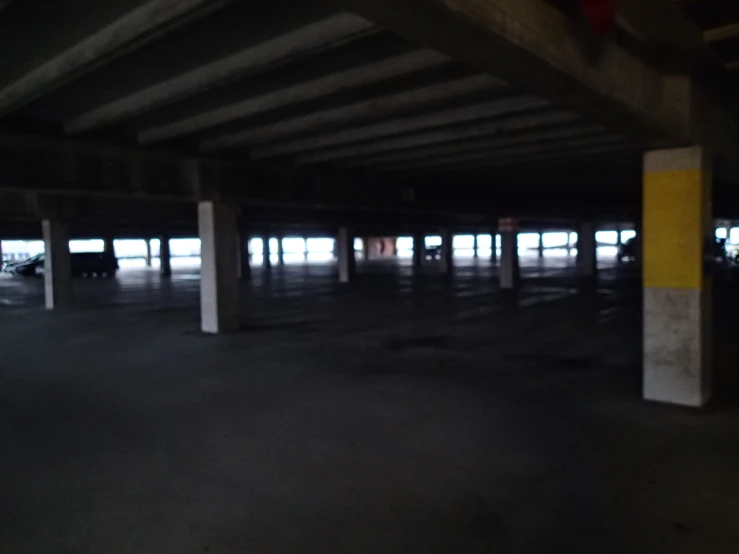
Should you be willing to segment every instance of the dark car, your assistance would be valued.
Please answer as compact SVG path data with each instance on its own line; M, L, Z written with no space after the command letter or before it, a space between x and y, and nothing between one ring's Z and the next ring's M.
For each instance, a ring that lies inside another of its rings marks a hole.
M441 244L436 246L427 246L425 249L425 255L426 259L433 259L431 260L441 259L442 253L442 248Z
M632 237L618 247L618 261L636 261L640 257L641 243L639 237Z
M76 277L83 276L99 276L114 277L119 267L118 262L115 256L111 254L102 252L87 252L83 253L71 253L71 265L72 275ZM23 261L13 264L9 264L5 269L6 272L27 277L43 275L45 257L43 253Z

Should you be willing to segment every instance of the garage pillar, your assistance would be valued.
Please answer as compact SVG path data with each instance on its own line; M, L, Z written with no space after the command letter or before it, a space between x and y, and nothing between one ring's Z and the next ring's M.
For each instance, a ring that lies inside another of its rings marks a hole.
M160 273L162 277L171 277L172 273L171 267L171 263L170 242L169 235L164 234L160 236Z
M704 406L711 395L711 294L712 284L710 276L706 274L704 261L705 249L713 244L712 205L712 160L701 146L651 151L645 155L644 169L643 240L644 314L643 390L644 399L696 407Z
M239 265L238 260L239 240L237 211L234 207L216 202L204 201L198 204L198 221L201 246L201 324L203 332L214 334L232 331L239 328L239 288L238 279Z
M282 234L277 234L277 241L278 265L283 266L285 262L284 261L284 246L283 244L284 238Z
M498 262L497 243L497 236L498 238L497 230L494 230L491 234L491 261L493 266L496 266Z
M104 252L113 256L115 256L115 251L114 238L109 236L103 239L104 241Z
M443 274L449 277L453 274L453 254L454 250L453 245L453 233L447 228L442 228L440 232L442 241L441 248L441 269Z
M363 250L363 260L367 262L370 258L370 250L371 252L370 243L370 238L366 236L362 238Z
M476 231L475 230L475 234L473 236L473 258L477 259L479 257L478 246L478 235Z
M415 234L413 237L413 267L414 271L420 271L422 268L425 255L425 234Z
M520 277L518 246L518 225L516 220L512 219L501 219L499 226L501 237L501 255L499 275L500 283L500 288L504 290L515 290L519 287Z
M353 242L353 237L347 227L339 227L336 242L336 253L338 262L339 276L340 283L349 283L353 276L355 265L355 255Z
M544 257L545 250L544 241L544 231L540 230L538 234L538 240L539 238L538 247L538 257L541 259L545 258Z
M47 219L42 221L42 231L45 251L44 272L45 294L45 305L48 310L67 307L72 303L72 274L71 257L69 247L69 232L66 224L56 220Z
M271 270L271 252L270 237L269 233L265 233L262 238L263 250L263 265L264 269L268 271Z
M151 268L152 266L152 255L151 240L149 239L145 239L146 252L145 257L145 264L147 268Z
M2 269L3 259L2 240L0 240L0 269Z
M578 275L582 278L589 281L595 281L597 278L597 253L596 224L593 222L585 222L580 225L578 232L577 265L578 271Z
M250 238L249 234L246 232L239 233L238 248L238 256L237 260L239 265L239 278L243 280L249 280L251 273L251 269Z

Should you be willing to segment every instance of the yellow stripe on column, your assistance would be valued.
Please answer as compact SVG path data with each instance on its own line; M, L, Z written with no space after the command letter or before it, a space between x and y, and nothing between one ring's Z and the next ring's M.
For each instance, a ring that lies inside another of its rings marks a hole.
M643 234L643 256L644 286L656 288L670 288L699 289L703 287L703 255L706 219L705 215L710 206L710 187L705 186L710 180L709 171L699 168L644 172Z

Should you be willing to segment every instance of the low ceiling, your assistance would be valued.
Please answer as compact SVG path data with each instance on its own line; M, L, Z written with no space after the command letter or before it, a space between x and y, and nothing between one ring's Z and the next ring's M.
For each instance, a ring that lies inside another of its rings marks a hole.
M146 11L152 2L141 0L102 2L98 0L18 0L0 3L0 51L10 53L0 59L0 129L83 139L234 160L260 168L291 168L297 171L322 171L345 176L372 174L392 182L454 187L459 183L496 186L501 193L522 195L557 184L570 201L598 189L619 201L618 195L638 198L642 144L572 112L552 104L494 76L480 73L432 50L411 43L355 15L337 10L329 0L252 2L217 0L184 0L158 3L182 14L129 41L109 42L162 15ZM694 0L681 7L706 32L711 46L730 69L739 58L739 33L711 36L739 21L739 9L734 1ZM87 58L88 63L72 67L70 61ZM531 185L527 188L505 188L512 183Z

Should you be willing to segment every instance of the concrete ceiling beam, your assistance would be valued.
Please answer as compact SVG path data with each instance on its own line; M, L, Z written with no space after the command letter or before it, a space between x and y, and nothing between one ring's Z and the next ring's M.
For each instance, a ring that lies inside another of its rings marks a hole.
M635 138L662 144L666 141L696 142L693 113L695 84L686 76L668 76L606 38L596 36L584 23L576 21L544 0L440 0L433 2L418 2L414 0L336 0L342 7L375 21L409 39L425 44L458 60L507 80L560 105L571 107L584 115Z
M566 139L606 131L602 126L589 124L576 123L576 124L531 132L526 131L512 135L496 136L488 138L458 141L450 144L443 144L438 146L415 148L376 155L352 157L345 161L341 161L335 165L341 169L351 169L362 167L380 168L384 165L397 162L428 159L440 156L504 146L510 146L528 144L549 139Z
M507 115L503 117L472 124L460 125L436 130L374 142L361 147L362 154L378 153L423 146L435 145L473 138L488 137L561 124L570 124L580 120L578 116L571 112L559 110L551 111ZM319 154L299 157L295 160L297 165L306 165L326 161L326 157ZM360 149L354 149L350 153L358 153ZM332 153L329 157L333 159L336 154Z
M50 59L0 90L0 116L9 113L116 58L140 47L169 31L227 4L231 0L152 0L142 5L78 43Z
M350 42L379 31L368 21L355 15L342 13L319 21L255 46L250 47L203 65L183 74L140 90L102 106L97 107L65 123L65 132L73 135L88 131L148 112L256 72Z
M529 96L516 96L516 97L476 104L459 108L440 110L430 113L391 120L386 122L349 129L333 133L303 138L254 149L252 153L252 159L259 160L289 155L301 152L324 149L333 146L344 146L348 144L439 127L472 121L490 117L547 107L548 103L540 98Z
M396 77L441 65L449 61L447 57L432 50L420 49L337 73L327 75L274 92L203 112L196 115L147 129L138 135L139 144L146 145L193 133L240 119L284 107L384 81Z
M398 171L415 170L419 168L430 168L447 165L451 163L457 163L532 154L537 155L550 151L563 151L623 141L623 137L617 134L600 132L594 135L564 140L556 138L545 139L532 144L521 145L501 148L496 147L438 156L427 159L396 162L381 167L377 170L394 172Z
M643 149L620 141L613 143L608 143L585 148L565 150L552 150L538 154L528 153L517 155L508 155L497 157L490 157L477 160L466 160L454 162L441 166L430 168L417 168L412 171L414 176L429 174L437 175L441 173L460 174L465 172L519 165L530 167L534 164L541 164L547 162L561 163L571 165L573 159L582 159L593 155L608 154L615 152L632 152L637 154ZM618 159L616 163L620 165L625 161ZM545 171L542 165L542 178L544 178Z
M491 76L485 75L475 75L452 81L375 98L291 119L260 127L248 128L244 130L220 136L201 142L201 151L210 152L242 146L251 146L276 141L287 136L319 130L334 125L345 125L358 121L389 117L409 110L433 105L472 93L505 88L507 84Z

